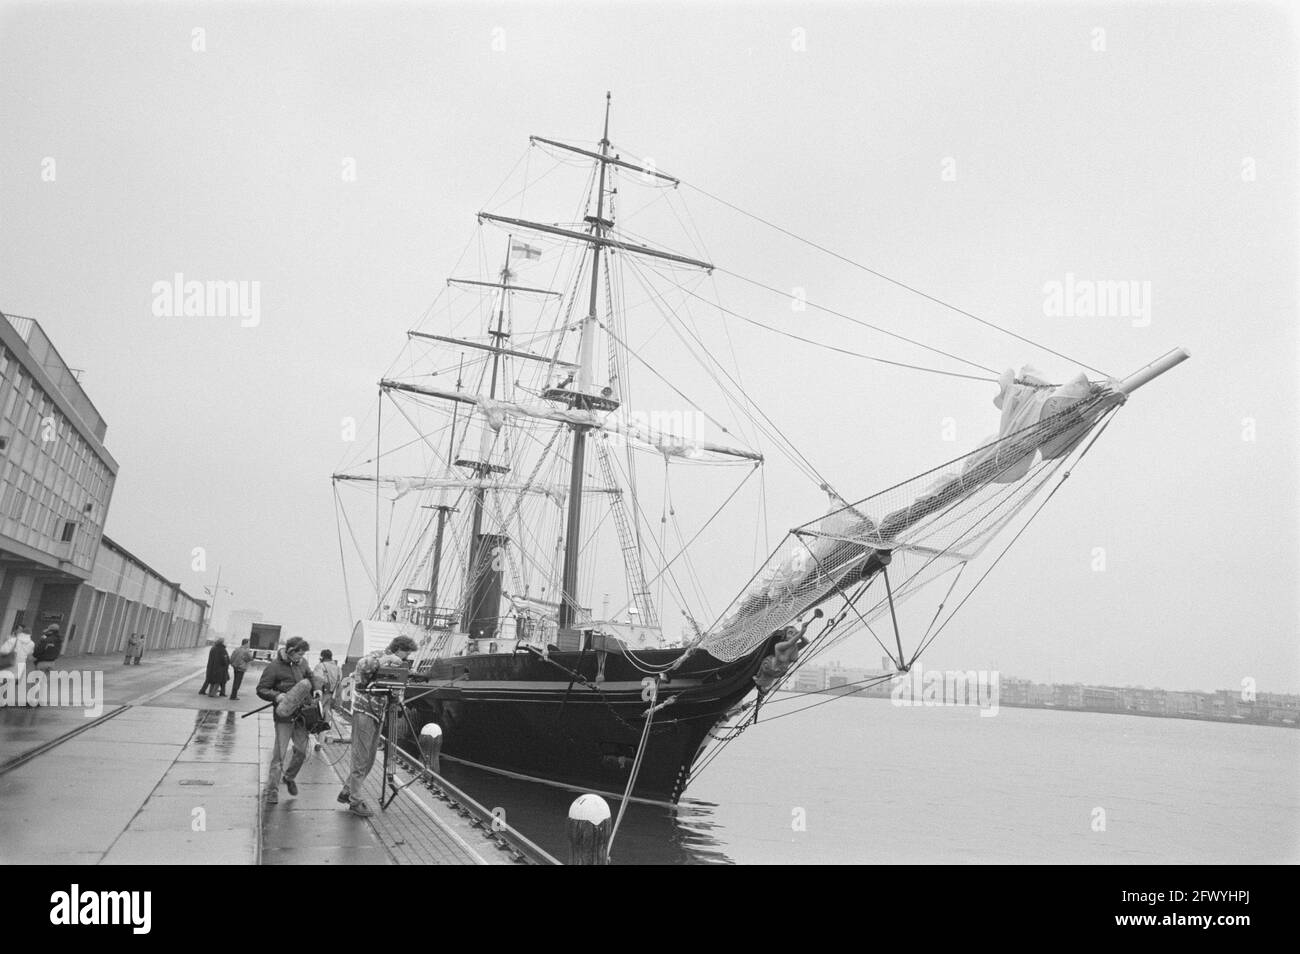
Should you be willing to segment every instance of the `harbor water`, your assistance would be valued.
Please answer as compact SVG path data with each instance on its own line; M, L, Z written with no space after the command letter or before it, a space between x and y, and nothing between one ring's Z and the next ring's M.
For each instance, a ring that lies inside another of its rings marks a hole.
M697 776L679 807L631 804L614 843L614 863L1094 863L1098 864L1295 862L1300 859L1300 828L1294 808L1300 798L1300 732L1287 728L1110 714L1002 707L993 717L965 707L899 707L886 699L840 698L784 718L771 717L831 697L813 696L768 705L769 715L734 741ZM448 764L446 774L483 804L504 809L508 821L558 857L565 857L565 816L577 793Z

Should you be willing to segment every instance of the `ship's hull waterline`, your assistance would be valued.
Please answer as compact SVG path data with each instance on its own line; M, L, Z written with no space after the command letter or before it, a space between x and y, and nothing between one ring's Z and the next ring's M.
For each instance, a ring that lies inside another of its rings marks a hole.
M437 660L407 687L407 700L416 731L433 721L443 732L442 754L459 761L587 791L622 794L626 788L651 703L644 698L646 669L662 668L681 656L681 650L638 651L634 660L615 652L550 652L548 660L533 652L445 657ZM675 802L683 792L693 765L712 728L754 688L753 678L762 657L761 651L727 664L703 652L696 652L659 688L658 702L674 700L656 712L632 796L637 798Z

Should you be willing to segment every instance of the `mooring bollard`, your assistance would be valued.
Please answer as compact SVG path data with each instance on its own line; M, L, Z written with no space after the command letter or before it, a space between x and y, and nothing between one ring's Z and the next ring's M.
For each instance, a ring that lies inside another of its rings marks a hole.
M420 730L419 745L425 766L435 773L440 774L440 753L442 742L442 729L435 723L428 723Z
M584 794L572 803L568 813L567 828L569 851L568 865L607 865L607 854L611 825L611 813L608 805L603 798L593 794Z

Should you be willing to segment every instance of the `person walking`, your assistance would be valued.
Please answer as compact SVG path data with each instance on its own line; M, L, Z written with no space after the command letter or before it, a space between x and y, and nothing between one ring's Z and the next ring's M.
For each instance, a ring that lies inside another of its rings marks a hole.
M63 645L63 638L59 626L51 623L43 632L40 638L36 642L32 655L35 666L39 671L42 663L51 664L57 660L61 654Z
M144 634L137 634L137 642L134 654L132 660L132 665L139 665L145 650L147 640Z
M369 653L358 661L354 674L355 679L353 700L351 770L345 785L336 798L341 803L348 803L351 812L361 817L370 817L375 813L362 798L362 785L372 769L377 752L385 699L371 690L371 686L381 666L402 666L411 654L417 650L417 643L408 636L397 636L391 641L386 650Z
M332 651L327 648L320 653L320 660L312 672L313 681L322 693L326 708L326 716L332 705L334 695L342 680L342 675L338 663L334 661Z
M16 680L22 678L31 661L35 646L34 642L25 626L19 625L11 636L0 642L0 672L11 672Z
M308 733L305 724L292 713L282 713L280 703L284 696L310 675L305 658L310 643L300 637L293 637L277 650L275 656L263 672L256 690L257 696L265 701L276 704L273 714L275 740L265 796L266 805L275 805L278 801L278 788L282 779L290 795L298 795L295 779L307 755ZM287 756L290 760L287 768L283 765Z
M253 657L252 651L248 647L250 640L246 637L230 656L230 663L233 670L233 683L230 697L231 701L237 701L239 689L249 664Z
M224 642L224 637L218 636L209 652L204 683L200 690L200 694L225 696L225 686L229 678L229 666L230 658Z
M137 652L141 640L139 634L132 632L125 649L123 665L132 665L134 660L138 662Z

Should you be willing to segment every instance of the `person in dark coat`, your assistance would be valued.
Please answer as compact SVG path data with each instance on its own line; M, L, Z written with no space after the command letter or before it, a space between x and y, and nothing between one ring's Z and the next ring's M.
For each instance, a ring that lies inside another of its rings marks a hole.
M53 624L45 628L40 638L36 640L33 652L33 659L36 665L36 670L41 671L41 663L51 664L57 660L61 654L63 643L63 638L58 624Z
M265 801L267 805L278 804L278 786L283 781L290 795L297 796L298 788L295 779L306 758L308 749L308 733L305 725L295 714L281 713L279 704L283 696L293 690L302 680L311 678L305 656L310 647L308 642L300 637L291 637L286 643L278 648L274 657L264 670L256 689L257 696L263 700L276 705L273 715L275 742L269 769Z
M229 668L230 658L225 646L223 637L218 637L210 650L208 658L204 685L200 690L200 694L213 694L208 690L218 690L217 695L224 697L226 684L229 679Z

